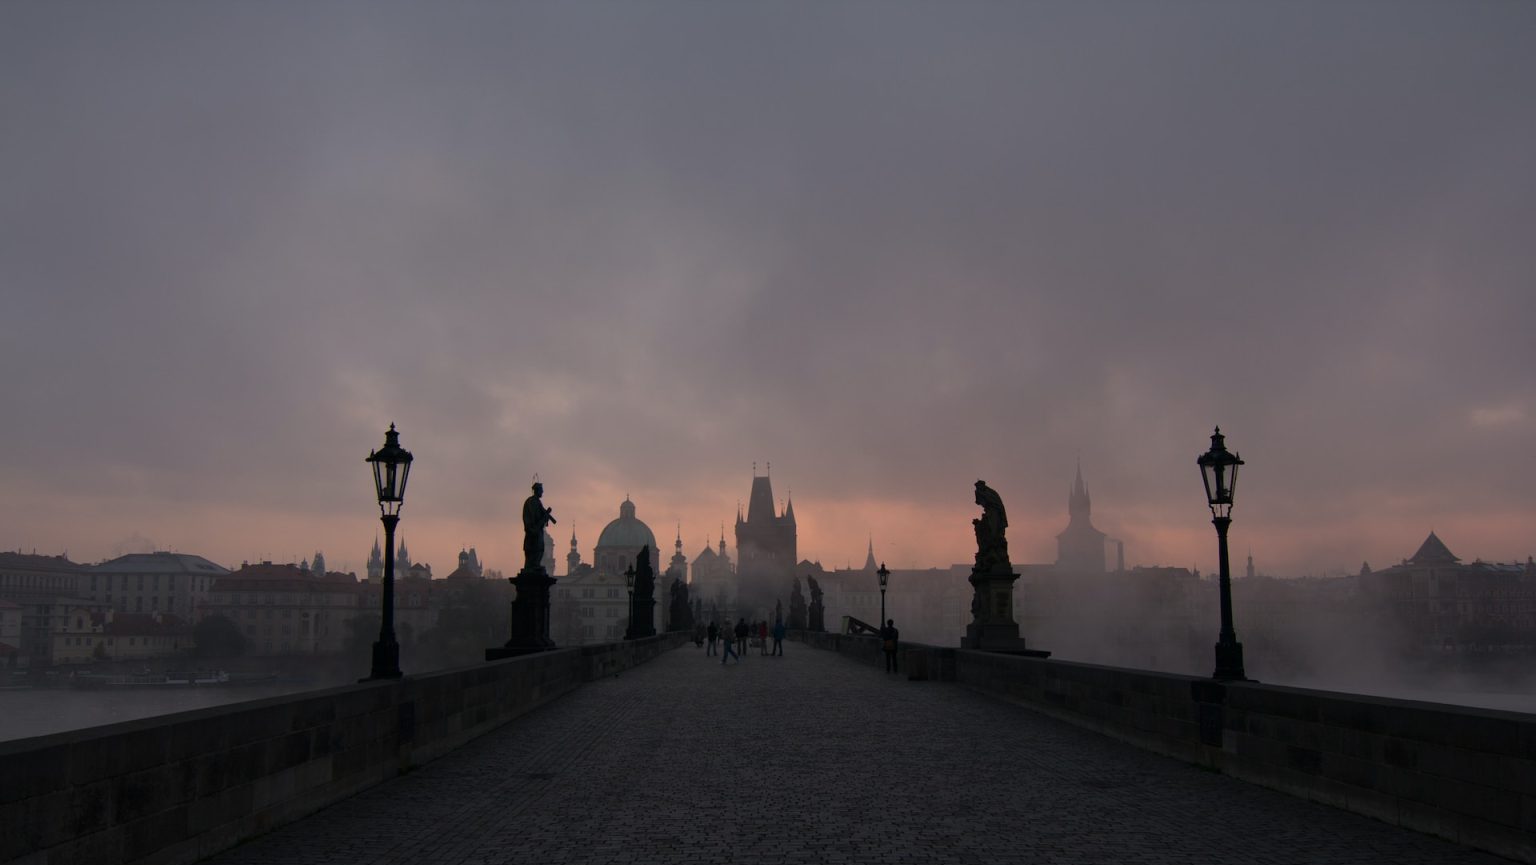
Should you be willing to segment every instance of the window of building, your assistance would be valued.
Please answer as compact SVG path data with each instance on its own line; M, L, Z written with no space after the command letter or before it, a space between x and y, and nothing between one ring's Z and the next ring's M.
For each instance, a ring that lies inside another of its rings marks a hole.
M584 588L582 591L582 597L587 599L594 598L594 590L591 588Z

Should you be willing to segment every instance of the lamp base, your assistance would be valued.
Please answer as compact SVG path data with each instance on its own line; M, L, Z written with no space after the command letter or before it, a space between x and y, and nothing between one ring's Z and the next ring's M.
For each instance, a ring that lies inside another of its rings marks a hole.
M381 680L398 680L404 676L399 667L399 642L389 642L377 641L372 644L372 669L369 676L359 680L360 683Z
M1231 642L1218 642L1215 646L1216 667L1212 675L1213 679L1224 681L1250 681L1245 675L1242 643L1233 641Z

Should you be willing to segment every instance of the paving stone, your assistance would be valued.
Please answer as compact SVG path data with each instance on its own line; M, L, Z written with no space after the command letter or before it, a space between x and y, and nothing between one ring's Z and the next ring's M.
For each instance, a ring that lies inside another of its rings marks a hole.
M752 656L726 667L689 645L616 677L594 682L423 767L207 861L221 865L323 865L327 863L411 863L415 865L484 865L590 863L834 863L881 865L912 863L1433 863L1439 865L1491 865L1507 861L1378 821L1244 783L1146 752L955 685L907 680L830 653L788 642L783 657Z

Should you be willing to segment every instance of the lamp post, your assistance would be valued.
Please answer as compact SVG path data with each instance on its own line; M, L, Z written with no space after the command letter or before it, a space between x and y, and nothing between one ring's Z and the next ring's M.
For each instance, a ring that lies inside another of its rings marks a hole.
M1213 678L1219 680L1245 680L1242 646L1237 640L1233 624L1228 546L1228 531L1238 468L1245 464L1241 457L1226 450L1223 436L1218 426L1211 437L1211 449L1197 458L1201 470L1209 505L1219 539L1219 584L1221 628L1215 649L1216 665Z
M883 562L877 572L881 596L881 614L879 622L879 628L883 629L886 625L886 610L885 597L890 573Z
M635 623L635 607L634 600L636 577L636 572L632 564L625 571L626 583L629 597L628 618L625 636L626 640L635 639L636 628Z
M399 434L391 423L383 448L370 453L366 461L372 465L376 492L385 534L384 565L380 637L373 645L371 674L364 681L401 678L402 674L399 665L399 647L394 628L394 534L413 457L399 445Z

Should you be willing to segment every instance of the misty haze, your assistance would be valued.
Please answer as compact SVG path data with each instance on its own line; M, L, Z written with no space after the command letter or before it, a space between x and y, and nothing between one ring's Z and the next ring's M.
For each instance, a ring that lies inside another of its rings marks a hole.
M0 863L318 861L1099 861L1536 862L1536 338L1536 6L1514 3L974 3L196 4L153 0L132 4L7 4L0 14L0 357Z

